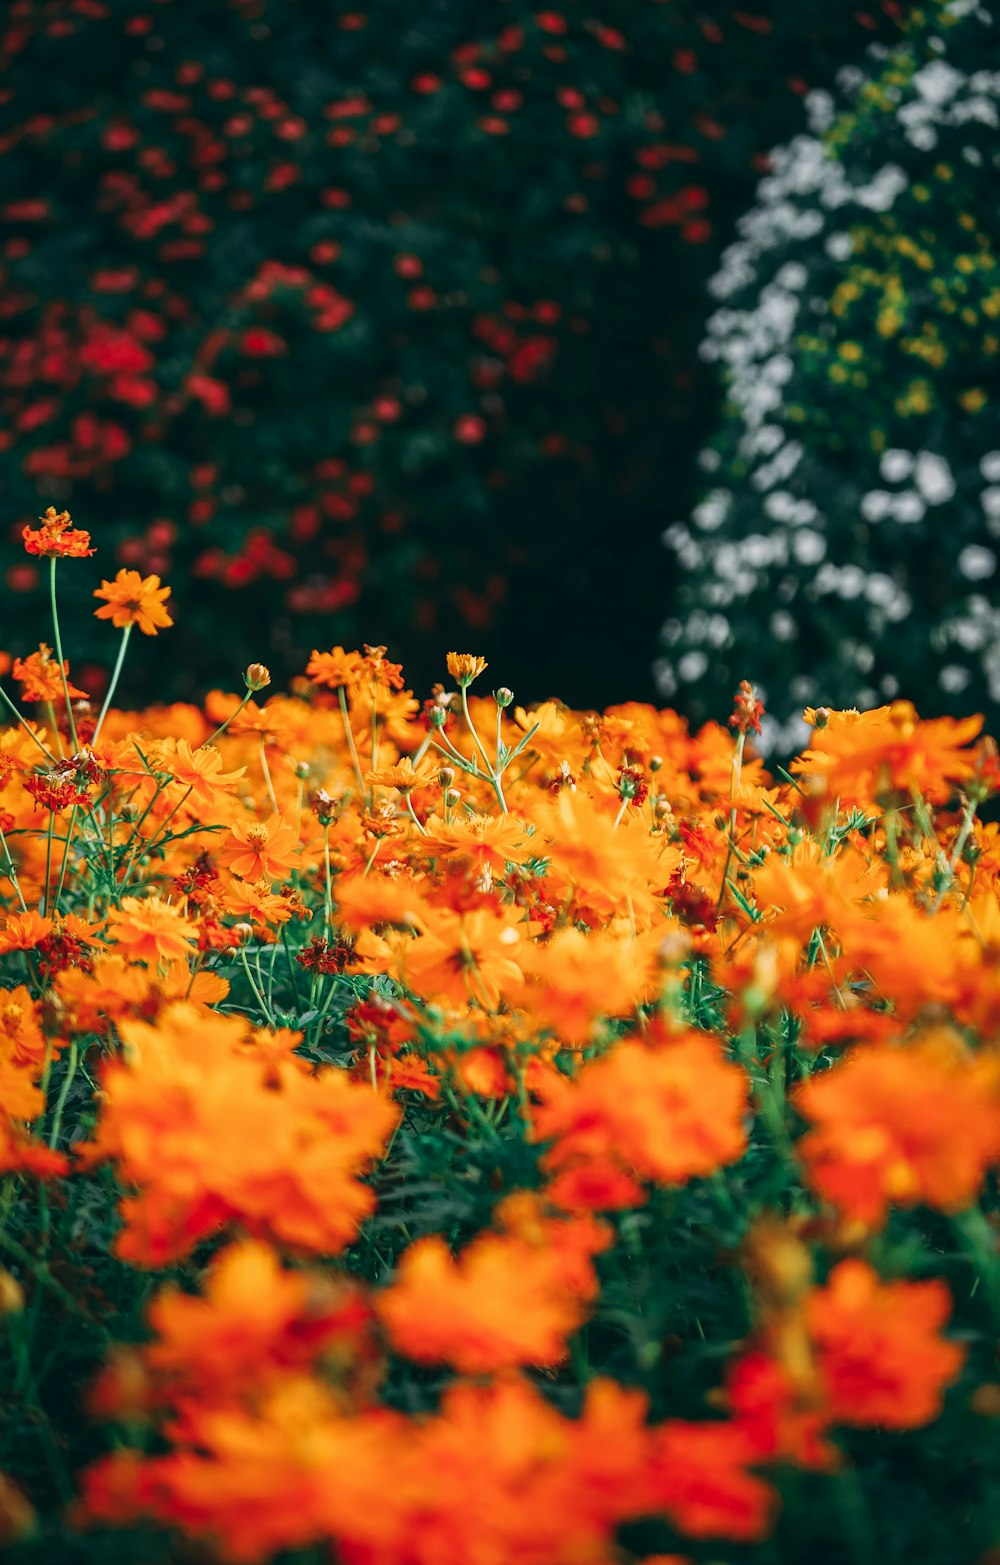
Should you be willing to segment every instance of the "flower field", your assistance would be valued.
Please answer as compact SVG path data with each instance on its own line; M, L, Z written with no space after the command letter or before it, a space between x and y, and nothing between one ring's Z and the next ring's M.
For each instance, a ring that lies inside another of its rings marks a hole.
M636 704L578 713L553 700L525 711L474 654L449 653L446 684L419 700L383 647L317 650L286 694L252 663L239 692L130 712L114 700L131 637L159 635L172 658L170 589L125 568L94 592L116 667L103 702L80 686L57 616L59 572L87 571L92 539L54 507L23 538L52 589L49 641L4 663L5 726L0 731L0 1345L0 1538L13 1561L165 1565L171 1561L371 1565L987 1564L1000 1548L999 1200L1000 1040L1000 758L979 717L923 721L907 700L864 713L809 709L810 746L771 776L752 750L763 711L751 685L698 733L674 713Z

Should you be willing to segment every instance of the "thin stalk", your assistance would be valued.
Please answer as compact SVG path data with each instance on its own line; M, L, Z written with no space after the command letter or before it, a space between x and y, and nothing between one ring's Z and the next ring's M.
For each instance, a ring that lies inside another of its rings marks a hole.
M249 702L254 692L248 689L237 707L223 723L205 740L198 747L199 749L216 741L227 729Z
M340 685L337 692L345 734L361 799L370 804L364 782L350 720L345 687Z
M50 764L55 764L56 758L48 748L38 737L0 684L0 697L17 722L25 731Z
M22 912L28 912L27 904L20 886L16 868L5 836L1 825L0 827L0 842L7 864L7 874L19 902Z
M56 574L57 558L54 554L50 559L50 601L53 624L56 656L58 661L63 690L68 722L74 753L80 748L72 708L62 648L56 593Z
M79 1046L75 1037L71 1044L67 1067L56 1104L52 1130L49 1141L49 1146L53 1151L57 1145L62 1124L63 1114L69 1091L77 1070L79 1055Z
M264 736L262 733L259 737L260 758L262 770L269 799L275 814L279 813L278 806L266 757Z
M42 896L40 900L39 912L43 915L47 914L49 905L49 891L51 872L52 849L54 826L54 812L50 810L47 834L45 870L45 875Z
M274 1018L251 972L245 949L241 947L239 952L241 961L252 990L270 1027L275 1027Z
M132 623L128 623L124 627L116 661L109 686L100 712L91 743L92 747L96 745L106 716L114 696L120 676L131 632L133 627Z
M71 810L67 831L67 835L64 840L62 864L58 883L53 903L53 914L57 913L64 886L69 862L70 850L78 813L78 806L74 805Z

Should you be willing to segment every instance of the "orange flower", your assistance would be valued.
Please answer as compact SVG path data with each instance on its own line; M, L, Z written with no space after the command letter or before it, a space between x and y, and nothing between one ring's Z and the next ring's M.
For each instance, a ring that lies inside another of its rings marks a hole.
M503 876L508 861L519 862L524 858L524 845L529 836L528 825L508 814L477 814L448 824L436 815L429 816L425 824L424 846L435 856L458 855L469 860L477 871L487 866L498 876Z
M415 1241L402 1255L393 1284L378 1297L377 1308L397 1350L420 1363L449 1363L466 1375L522 1365L549 1366L561 1362L567 1354L566 1339L583 1323L586 1303L595 1295L598 1283L589 1258L609 1244L609 1232L591 1219L568 1222L536 1218L533 1234L481 1234L454 1260L444 1239L434 1236ZM561 1232L572 1229L577 1262L568 1276L560 1246Z
M920 721L911 703L899 700L890 706L859 714L836 714L852 719L815 730L813 745L792 766L800 776L823 778L828 796L867 802L886 787L908 793L915 788L929 799L946 799L953 785L972 774L976 756L966 748L983 727L982 715L958 721L946 718L930 721Z
M884 1282L864 1260L849 1258L834 1268L825 1287L815 1290L806 1301L807 1319L826 1391L828 1416L835 1422L865 1427L912 1429L927 1423L940 1415L945 1387L959 1375L966 1350L938 1335L951 1313L951 1299L945 1282L936 1278L919 1282Z
M242 879L255 882L262 878L279 879L288 875L292 866L292 855L298 847L297 835L278 815L274 815L266 822L253 821L247 824L237 821L230 826L230 838L219 851L219 861Z
M43 643L36 652L23 659L15 659L13 667L13 677L22 687L22 698L27 701L38 702L54 702L63 698L63 683L58 661L52 658L52 649ZM87 693L72 684L67 678L68 692L71 698L87 698ZM63 672L68 676L69 664L67 659L63 664Z
M777 1508L777 1496L773 1488L749 1469L759 1458L746 1431L737 1423L670 1420L653 1431L650 1481L651 1509L662 1510L679 1530L690 1538L721 1538L737 1542L754 1542L767 1535Z
M658 927L635 939L597 932L586 934L576 927L557 930L545 943L530 945L521 963L528 981L518 1001L537 1026L548 1028L561 1043L582 1046L605 1019L630 1015L640 1001L654 994L659 977L658 952L666 931Z
M0 990L0 1060L6 1060L22 1068L31 1066L40 1074L45 1058L45 1040L39 1024L38 1008L28 989L22 985L16 988Z
M638 1204L644 1198L634 1176L666 1184L683 1184L695 1177L705 1177L742 1156L746 1143L745 1121L749 1084L743 1070L724 1058L716 1042L706 1033L663 1034L656 1047L629 1038L613 1046L605 1056L587 1063L572 1081L552 1081L549 1098L535 1114L534 1139L554 1141L542 1164L555 1177L547 1192L554 1203L567 1209Z
M65 511L57 513L54 506L49 506L41 518L41 527L35 530L25 527L22 532L26 553L50 558L67 557L88 557L97 552L90 547L90 533L75 528L69 513Z
M350 689L357 685L365 666L363 656L357 652L346 652L343 647L338 646L325 654L314 650L305 670L306 674L315 684L332 689L344 687Z
M155 1026L128 1019L118 1023L127 1058L113 1060L104 1071L102 1108L94 1143L81 1154L91 1163L108 1158L116 1160L122 1182L137 1192L122 1203L126 1226L116 1245L119 1255L138 1266L157 1266L188 1253L202 1239L234 1220L252 1235L270 1237L287 1246L330 1255L343 1249L375 1203L374 1192L357 1177L382 1151L398 1117L394 1104L332 1067L315 1077L302 1069L302 1060L271 1058L257 1046L247 1049L249 1029L241 1017L222 1017L181 1002L164 1008Z
M223 893L222 902L226 912L240 920L249 920L260 934L262 928L272 924L281 925L287 923L293 915L287 899L271 891L270 879L263 878L255 883L233 880Z
M171 626L173 622L165 606L165 600L170 596L171 588L160 586L160 577L154 574L142 579L136 570L120 569L113 582L104 580L93 596L107 600L94 614L98 619L110 619L116 628L136 626L146 635L155 636L159 629Z
M17 950L29 950L37 946L39 942L51 934L54 926L52 919L32 911L8 914L0 931L0 954L4 954Z
M161 961L186 960L197 937L197 927L185 917L180 910L158 895L144 897L124 897L119 908L110 910L108 917L109 932L116 945L133 961L143 961L153 966Z
M993 1056L968 1056L957 1036L943 1028L928 1032L910 1048L883 1044L866 1045L830 1070L813 1075L796 1093L796 1106L813 1127L796 1146L814 1189L848 1215L871 1226L883 1223L889 1205L927 1205L955 1213L971 1203L987 1170L1000 1159L1000 1062Z
M245 773L246 767L223 773L221 756L213 744L194 748L188 740L180 738L175 741L164 741L155 750L156 767L172 774L175 781L187 794L182 807L192 815L199 816L210 810L218 810L222 801L230 796Z
M446 664L449 674L456 679L460 686L467 686L484 671L488 665L486 659L478 655L464 653L448 652L446 659Z
M393 788L405 796L417 788L427 783L434 777L436 769L429 760L424 760L415 769L410 758L406 756L392 766L383 767L376 771L369 771L366 775L365 781L376 785Z
M488 1010L496 1010L502 994L520 989L523 974L513 954L520 939L519 927L504 917L484 909L463 914L427 909L425 931L415 940L407 940L399 949L400 978L404 984L426 999L442 1000L460 1007L473 1000Z

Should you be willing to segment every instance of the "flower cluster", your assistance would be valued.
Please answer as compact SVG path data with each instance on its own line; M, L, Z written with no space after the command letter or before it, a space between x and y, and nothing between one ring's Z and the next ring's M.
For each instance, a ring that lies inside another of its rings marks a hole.
M691 731L676 714L629 702L597 714L476 693L486 660L452 652L445 686L422 705L382 647L317 649L292 694L271 693L265 667L248 668L242 693L132 712L107 699L97 721L73 699L66 659L34 719L4 693L12 721L0 732L0 1175L0 1340L10 1355L14 1436L0 1444L0 1537L24 1535L40 1517L39 1549L100 1547L113 1532L256 1565L315 1548L351 1565L638 1563L716 1557L731 1544L750 1561L817 1556L824 1536L854 1551L863 1512L871 1549L933 1565L978 1556L994 1543L1000 1133L1000 833L987 817L1000 786L995 749L976 719L923 721L908 702L862 713L808 710L811 744L777 781L752 751L761 699L747 681L736 691L736 719ZM125 579L99 594L119 610L120 666L134 625L155 634L166 588ZM922 1507L900 1506L885 1474L894 1461L921 1475Z
M664 626L659 689L696 713L716 710L751 658L770 697L769 745L789 753L803 741L795 709L810 701L869 706L898 696L902 673L927 712L1000 711L1000 616L996 591L1000 529L1000 424L996 415L1000 350L1000 236L989 197L1000 163L993 130L1000 100L1000 76L982 65L993 49L996 19L989 6L957 0L911 7L906 36L889 51L874 44L860 65L841 72L836 93L817 89L806 97L809 128L773 152L771 169L710 287L719 306L710 319L702 355L722 369L728 414L701 458L703 496L690 517L669 527L666 538L680 568L679 598Z

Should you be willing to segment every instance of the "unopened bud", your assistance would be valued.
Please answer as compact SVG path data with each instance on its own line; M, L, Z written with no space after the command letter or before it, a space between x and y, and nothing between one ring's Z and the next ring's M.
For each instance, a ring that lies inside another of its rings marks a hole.
M427 712L427 720L432 728L442 728L446 722L448 717L448 710L446 706L437 703Z
M251 924L246 922L241 922L233 926L233 933L236 937L239 945L246 945L253 937L253 928Z
M649 758L648 765L650 772L655 774L661 769L664 763L662 757L658 755L654 755Z
M815 709L814 713L815 727L819 729L825 728L829 724L831 716L831 710L824 705Z
M24 1295L20 1284L12 1274L5 1269L0 1269L0 1316L10 1315L18 1313L22 1310L24 1303Z
M455 782L456 772L451 766L443 766L438 773L438 778L440 785L444 788L449 788Z
M249 691L258 691L268 686L271 682L271 675L269 669L261 663L251 663L246 669L244 677L246 686Z
M505 709L510 706L514 699L513 692L507 687L501 687L494 692L494 698L498 708Z
M449 808L457 805L461 799L461 794L459 790L452 788L448 788L444 795L444 802Z
M311 769L308 762L302 760L294 763L294 774L298 779L303 780L308 777Z

